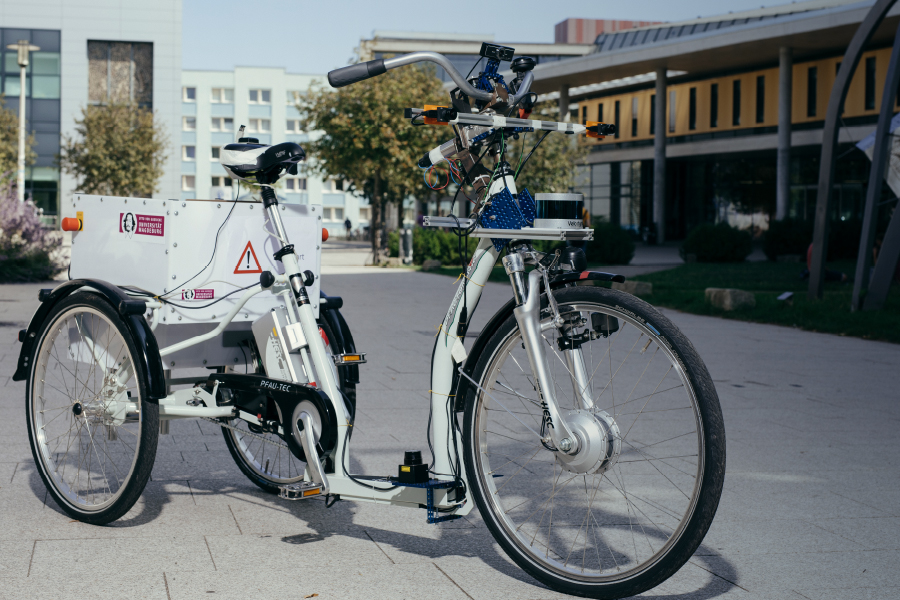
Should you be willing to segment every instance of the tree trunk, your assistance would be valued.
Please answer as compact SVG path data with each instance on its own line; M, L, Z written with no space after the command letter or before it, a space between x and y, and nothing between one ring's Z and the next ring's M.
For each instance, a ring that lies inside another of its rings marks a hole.
M379 265L380 259L382 226L381 224L383 220L381 212L382 208L380 188L380 174L376 172L373 187L373 195L371 203L372 217L370 228L373 257L373 265Z

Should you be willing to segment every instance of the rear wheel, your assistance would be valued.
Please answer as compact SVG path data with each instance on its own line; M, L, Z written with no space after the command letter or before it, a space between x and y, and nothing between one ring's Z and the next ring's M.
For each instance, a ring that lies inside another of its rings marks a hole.
M293 455L284 440L276 434L265 432L253 425L240 419L234 419L229 423L230 427L222 427L226 444L239 469L259 488L269 493L278 494L280 486L303 481L306 463ZM335 338L328 323L323 319L318 322L329 354L336 352L331 342ZM342 385L341 389L346 395L349 391ZM339 377L338 384L343 384ZM263 374L261 369L257 371Z
M630 295L599 287L569 287L553 292L566 325L543 330L553 381L541 384L553 387L561 410L580 443L576 454L567 455L540 440L552 424L544 415L514 315L499 326L477 362L474 378L486 392L470 393L465 412L465 461L470 488L489 529L511 558L537 579L561 592L596 598L618 598L638 594L655 586L676 572L698 548L714 516L723 484L725 461L724 428L715 388L704 365L691 344L669 320L646 303ZM583 387L576 384L571 339L579 351L588 382ZM541 316L549 324L549 310Z
M133 360L139 354L135 343L123 320L106 300L95 294L80 291L59 302L40 331L26 391L26 407L29 438L38 472L56 503L71 517L92 524L105 524L120 518L134 505L149 479L155 458L159 425L157 405L148 402L147 382Z

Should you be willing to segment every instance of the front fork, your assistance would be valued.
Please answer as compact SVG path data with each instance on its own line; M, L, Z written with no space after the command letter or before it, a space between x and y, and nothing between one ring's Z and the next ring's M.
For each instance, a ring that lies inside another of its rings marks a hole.
M520 253L512 253L502 259L503 264L512 284L516 305L514 313L534 378L532 383L539 397L543 412L542 443L551 443L559 450L567 454L575 454L581 445L578 437L571 431L559 407L549 366L549 359L542 333L540 284L542 279L549 284L545 269L540 264L526 276L524 270L524 260ZM566 364L580 408L590 409L594 406L588 390L588 378L580 351L565 350ZM553 314L548 328L565 326L550 292L549 285L545 285Z

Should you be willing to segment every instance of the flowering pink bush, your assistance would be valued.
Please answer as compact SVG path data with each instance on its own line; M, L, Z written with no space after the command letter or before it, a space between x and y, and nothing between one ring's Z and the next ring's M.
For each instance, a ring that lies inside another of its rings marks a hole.
M61 237L43 228L31 201L22 203L18 201L12 181L7 178L0 178L0 282L20 282L49 280L63 268L58 263L54 256L61 244Z

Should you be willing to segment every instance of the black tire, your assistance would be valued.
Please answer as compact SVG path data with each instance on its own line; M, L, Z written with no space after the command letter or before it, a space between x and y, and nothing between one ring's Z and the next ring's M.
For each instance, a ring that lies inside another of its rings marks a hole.
M609 469L596 474L584 473L584 498L581 494L581 474L560 462L561 453L535 445L537 427L547 422L526 392L538 397L525 381L511 394L506 393L518 385L506 375L521 370L525 380L530 376L518 364L506 369L506 357L520 352L521 341L513 314L498 326L477 361L472 378L493 395L493 399L471 386L467 394L464 421L465 464L469 487L488 528L509 556L537 580L562 593L600 599L614 599L635 595L659 585L685 564L701 543L715 515L724 482L725 462L724 426L716 390L705 365L687 338L664 316L647 303L631 295L602 287L574 286L553 292L563 314L584 317L592 306L598 315L615 316L617 329L607 325L607 336L597 336L609 356L609 381L599 395L592 389L596 410L609 387L622 386L615 378L629 372L661 372L665 364L658 356L666 357L671 365L646 400L633 391L656 380L639 378L625 401L613 406L614 438L619 438L619 453ZM655 443L654 430L664 439L675 424L687 424L685 435ZM546 330L548 359L559 366L553 355L557 347L549 337L558 329ZM629 354L612 349L624 333L627 344L636 339ZM695 455L678 456L662 455L695 445ZM590 382L607 371L602 359L592 373ZM676 482L688 481L694 476L690 497ZM526 483L546 478L549 469L552 487ZM685 496L686 502L661 480L674 474L669 482ZM571 518L572 526L554 524L554 504L559 520ZM670 389L661 389L665 380L682 383ZM502 494L522 502L525 508L503 499ZM555 386L558 397L566 391L565 383ZM629 428L627 418L642 404ZM687 396L689 407L673 406ZM513 455L528 445L526 455ZM574 385L567 388L576 402ZM684 513L671 507L684 504ZM667 527L673 532L662 542ZM549 526L545 520L550 499ZM640 362L624 367L631 358ZM508 429L495 432L503 422ZM634 542L634 559L628 559ZM668 379L673 369L678 378ZM538 450L527 459L532 447ZM576 486L564 487L574 479Z
M139 368L109 397L122 398L123 390L127 395L125 402L131 401L127 421L114 421L106 407L119 403L104 404L99 400L112 390L111 383L99 374L111 357L118 371L140 353L125 323L114 308L101 296L88 292L78 292L59 302L39 330L26 389L26 411L29 440L37 469L50 495L63 511L74 519L96 525L103 525L116 520L128 512L140 496L150 476L155 460L159 430L158 404L148 402L148 389L144 374ZM99 481L91 468L95 460L106 489L94 487L93 481ZM76 439L79 456L84 449L86 455L72 462ZM87 368L86 372L79 376L79 368ZM69 429L57 435L68 423ZM72 464L78 464L72 477ZM98 450L102 438L104 446Z
M283 440L274 434L256 433L249 429L249 423L235 418L230 424L239 428L240 433L223 426L222 431L228 449L240 470L246 477L263 491L273 494L279 494L279 486L303 480L303 471L298 469L302 462L291 454ZM319 319L318 323L330 343L325 347L331 351L331 341L336 339L330 327L325 319ZM346 383L339 377L338 382L343 392L355 400L355 385ZM267 460L265 453L268 448L275 453ZM283 448L274 444L283 444Z

